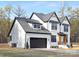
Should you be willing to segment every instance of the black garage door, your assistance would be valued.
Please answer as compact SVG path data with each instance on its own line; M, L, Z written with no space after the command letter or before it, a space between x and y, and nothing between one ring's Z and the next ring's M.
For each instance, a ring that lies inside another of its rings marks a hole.
M45 38L30 38L30 48L47 48L47 39Z

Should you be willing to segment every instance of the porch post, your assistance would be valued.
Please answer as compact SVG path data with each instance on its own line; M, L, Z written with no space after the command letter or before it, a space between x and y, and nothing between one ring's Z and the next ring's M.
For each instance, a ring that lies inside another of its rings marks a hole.
M61 37L62 36L58 35L59 37L58 41L58 45L62 44L61 43Z

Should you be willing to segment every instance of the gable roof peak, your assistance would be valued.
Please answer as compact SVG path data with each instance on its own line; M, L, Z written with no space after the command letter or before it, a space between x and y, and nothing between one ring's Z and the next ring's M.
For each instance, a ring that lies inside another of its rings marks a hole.
M71 26L71 24L67 16L65 16L65 17L69 23Z
M30 20L33 15L34 14L39 17L42 21L46 22L49 21L49 20L54 14L57 18L59 22L58 15L57 17L56 12L51 12L46 14L42 13L39 13L33 12L30 18Z
M69 25L70 23L70 22L67 16L59 16L60 22L63 23L63 21L68 21Z
M52 14L56 14L56 12L44 13L33 12L33 14L38 14L47 15Z

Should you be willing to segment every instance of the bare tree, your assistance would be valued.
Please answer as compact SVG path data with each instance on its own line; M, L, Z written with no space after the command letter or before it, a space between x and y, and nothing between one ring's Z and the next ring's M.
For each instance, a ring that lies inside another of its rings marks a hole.
M61 1L61 9L59 11L60 16L63 17L64 17L65 8L64 1Z
M20 7L22 6L17 6L17 8L14 8L13 13L18 17L24 17L25 15L25 10Z
M11 15L12 10L12 6L10 5L6 5L4 8L5 14L7 19L10 20L10 18L12 14Z
M0 8L0 20L5 18L5 13L3 9L4 8Z

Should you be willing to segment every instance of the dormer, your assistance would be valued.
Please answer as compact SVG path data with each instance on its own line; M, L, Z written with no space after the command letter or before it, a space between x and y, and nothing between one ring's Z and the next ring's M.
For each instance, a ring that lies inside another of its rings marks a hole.
M60 21L58 17L54 11L51 15L51 16L48 21L51 25L50 24L50 29L48 30L53 31L51 30L58 31L59 33L59 28L58 30L60 23ZM49 29L49 24L48 27Z
M26 22L29 24L31 28L36 29L41 29L42 24L38 21L34 19L26 19Z
M32 24L34 30L35 29L41 29L41 25L39 24Z

